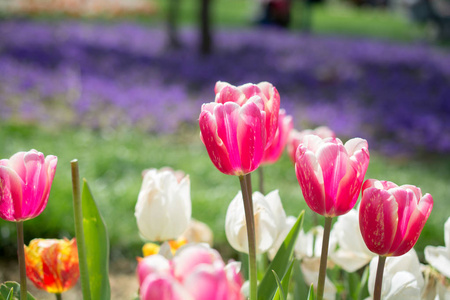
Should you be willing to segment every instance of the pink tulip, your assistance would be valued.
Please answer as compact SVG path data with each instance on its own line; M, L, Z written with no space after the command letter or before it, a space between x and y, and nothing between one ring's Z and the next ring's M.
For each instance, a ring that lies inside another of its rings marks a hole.
M383 256L399 256L404 254L410 250L415 244L431 212L433 205L433 197L429 194L422 195L421 189L411 185L406 185L398 186L394 183L387 181L381 181L370 179L364 183L362 190L362 198L360 206L359 219L361 232L364 240L368 248L373 252Z
M226 266L225 265L219 253L215 250L203 245L197 244L192 244L180 249L175 255L172 262L159 255L155 255L147 257L140 261L137 271L140 283L140 296L142 300L164 299L171 300L181 299L210 300L242 300L243 298L240 292L243 282L243 280L239 272L239 268L236 263L232 263Z
M275 135L271 145L265 150L263 158L263 163L269 164L273 164L278 160L282 153L286 145L290 131L293 129L293 121L292 116L286 114L285 110L281 109L279 113L278 128Z
M256 95L247 100L242 91L234 87L228 86L224 86L216 96L216 102L201 105L202 109L199 119L199 123L201 132L201 138L207 150L211 160L218 170L227 175L235 175L239 176L247 174L255 170L261 163L267 139L266 126L266 113L264 110L265 105L261 95Z
M262 99L264 104L263 109L265 113L266 149L270 146L278 128L278 121L280 102L280 97L278 91L271 83L265 82L254 84L249 83L236 87L226 82L218 81L215 86L215 92L216 96L215 101L217 103L235 102L240 106L242 106L250 99L256 95Z
M297 178L302 190L303 195L308 206L315 212L326 217L335 217L346 213L354 207L369 163L369 154L367 140L356 138L350 140L344 144L338 138L327 138L323 139L315 135L306 135L297 150L295 167Z
M295 165L295 156L298 146L303 140L304 136L311 134L316 135L323 139L330 137L335 138L336 136L334 132L329 128L325 126L321 126L312 130L308 129L302 131L298 131L294 129L290 131L287 142L287 151L289 156Z
M0 217L5 220L16 222L24 221L35 217L42 213L47 204L48 199L57 164L57 157L52 155L46 157L41 153L33 149L28 152L19 152L15 154L9 159L4 159L0 160Z
M194 300L189 294L174 278L169 275L163 274L151 274L146 277L144 281L140 286L140 299L143 300Z

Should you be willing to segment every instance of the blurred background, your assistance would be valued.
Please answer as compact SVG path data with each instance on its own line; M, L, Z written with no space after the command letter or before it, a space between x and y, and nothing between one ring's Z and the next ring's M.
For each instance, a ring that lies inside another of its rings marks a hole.
M198 119L202 103L214 101L214 83L219 80L236 85L269 81L276 86L281 96L281 106L294 117L295 128L301 130L327 124L343 141L356 136L369 140L371 160L366 177L393 181L399 184L415 184L434 197L435 207L416 246L422 259L425 245L444 245L443 224L449 216L450 166L450 0L134 0L0 0L0 158L8 158L16 152L34 149L59 156L58 166L47 209L38 217L25 223L25 243L34 238L74 237L70 172L70 160L79 159L81 176L87 179L107 224L111 243L111 261L128 261L130 266L121 268L134 270L136 256L140 256L143 243L137 231L134 210L142 179L142 169L169 166L190 174L194 218L207 223L214 231L215 246L226 257L236 257L225 239L224 223L227 206L239 190L238 179L221 174L214 168L199 138ZM266 191L278 189L288 215L297 215L306 207L290 160L284 154L278 163L265 167ZM0 220L0 258L13 261L16 256L15 224ZM314 226L309 211L304 226L306 230Z

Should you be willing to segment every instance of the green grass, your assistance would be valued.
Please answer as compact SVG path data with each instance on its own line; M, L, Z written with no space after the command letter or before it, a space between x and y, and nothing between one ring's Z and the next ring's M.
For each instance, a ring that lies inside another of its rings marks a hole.
M224 230L224 223L227 206L239 190L239 183L236 177L224 175L215 169L210 160L196 130L189 129L172 136L154 136L135 130L124 130L104 132L95 132L85 129L51 129L21 124L1 123L0 139L2 143L0 150L0 158L7 158L18 151L24 151L35 148L46 155L53 154L58 156L58 165L48 205L44 212L38 217L25 223L25 237L27 241L36 237L55 238L65 236L70 237L74 236L70 172L70 161L76 157L79 161L81 176L87 179L96 200L107 224L111 242L111 249L113 257L123 256L132 258L140 254L141 240L138 233L134 216L134 209L141 183L141 171L146 168L159 168L166 166L182 170L190 175L193 217L208 224L214 231L216 245L225 257L229 257L233 253L226 240ZM428 192L434 196L435 206L416 247L421 252L426 244L443 246L443 224L449 216L447 200L450 190L450 158L428 156L422 159L394 159L381 156L372 151L370 163L366 178L391 180L399 184L413 184L421 187L423 192ZM312 217L301 195L301 191L296 179L293 166L285 154L276 165L265 166L266 192L278 189L287 214L297 216L302 209L306 209L305 230L312 226ZM4 255L14 255L15 233L15 225L0 219L0 252ZM257 173L253 177L253 187L257 188ZM319 218L319 224L324 223Z
M312 13L312 32L317 34L373 37L404 41L408 41L426 38L427 33L424 27L413 23L406 16L388 9L378 8L359 8L340 2L331 2L313 6ZM254 19L256 10L256 2L249 0L212 0L212 18L214 27L245 27L251 25ZM180 25L197 25L199 0L185 0L180 2ZM304 21L304 10L301 1L294 1L292 9L292 22L290 28L296 31L300 30ZM164 17L169 1L163 0L156 0L160 12L151 18L140 19L155 24L159 24L164 21Z

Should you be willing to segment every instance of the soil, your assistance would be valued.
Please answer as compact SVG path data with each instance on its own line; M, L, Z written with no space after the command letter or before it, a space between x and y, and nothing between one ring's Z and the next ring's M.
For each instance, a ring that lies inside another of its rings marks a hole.
M111 262L109 276L111 288L111 300L131 300L136 297L138 289L138 280L135 272L136 264L127 260L123 259L122 260ZM7 281L19 281L18 265L17 261L0 261L0 283ZM52 300L56 299L54 295L41 290L37 289L32 282L28 278L27 287L30 293L38 300ZM63 300L83 300L80 282L78 282L74 288L62 294Z

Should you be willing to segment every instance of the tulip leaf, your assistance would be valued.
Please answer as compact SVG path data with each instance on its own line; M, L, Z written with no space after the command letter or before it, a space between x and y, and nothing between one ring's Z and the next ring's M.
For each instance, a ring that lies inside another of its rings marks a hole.
M310 287L307 300L315 300L314 287L312 283L310 286Z
M258 300L265 300L272 299L276 291L277 287L276 279L274 281L272 270L284 277L289 267L289 265L293 258L294 247L302 225L303 221L304 211L302 211L294 225L283 242L273 260L270 264L266 273L260 283L258 289Z
M294 285L294 295L293 299L306 299L308 294L308 287L304 280L302 271L300 265L300 261L296 259L295 258L293 269L293 279L295 284Z
M108 300L110 299L110 285L108 276L109 262L109 239L107 233L106 226L102 217L99 212L97 205L90 190L86 180L84 181L81 198L83 217L83 227L86 249L86 257L88 268L89 279L90 285L91 299Z
M272 270L274 276L278 287L273 299L274 300L286 300L286 298L284 290L281 282L278 276L274 270Z
M289 268L285 275L281 281L275 271L272 270L274 275L277 282L278 288L274 296L273 300L282 300L280 299L286 300L287 296L286 292L289 292L289 285L292 271L295 260L294 259L291 263Z
M0 285L0 300L20 300L20 284L16 282L8 281ZM36 300L28 291L27 295L27 299L25 300Z

